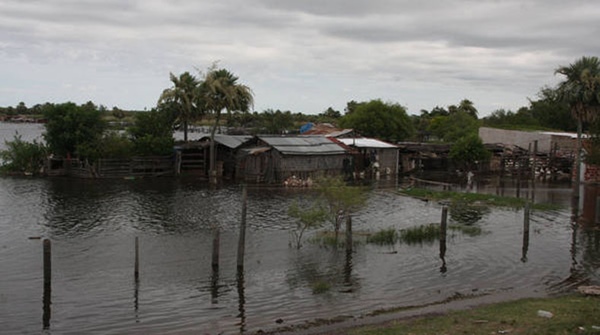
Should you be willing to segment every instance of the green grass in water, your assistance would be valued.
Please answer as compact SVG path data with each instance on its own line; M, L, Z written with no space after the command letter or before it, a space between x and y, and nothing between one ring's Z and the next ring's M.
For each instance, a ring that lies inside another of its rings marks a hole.
M397 230L393 228L384 229L377 232L367 237L367 243L382 245L392 245L396 243L399 239L399 235Z
M408 189L402 189L398 192L408 196L430 200L442 200L463 201L471 203L478 203L490 206L494 206L520 208L525 207L527 199L522 198L498 196L488 194L468 193L449 191L436 191L420 188L410 188ZM537 203L532 205L532 209L547 210L553 210L560 209L560 207L556 205L546 204L539 204Z
M311 285L312 293L315 294L322 294L328 292L331 288L331 284L328 282L323 280L319 280L317 281L312 283Z
M439 239L441 229L439 224L429 224L417 226L400 230L400 235L399 237L402 242L409 244L414 244L431 243Z

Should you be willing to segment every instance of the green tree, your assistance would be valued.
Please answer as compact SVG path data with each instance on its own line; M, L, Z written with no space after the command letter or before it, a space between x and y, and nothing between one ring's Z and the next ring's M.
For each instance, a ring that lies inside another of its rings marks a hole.
M467 171L476 170L478 163L489 161L491 154L485 147L481 139L476 134L472 134L459 139L450 147L449 158L458 166Z
M459 112L464 112L474 118L477 119L478 112L476 108L474 106L473 102L467 99L463 99L459 104L458 106L452 105L448 107L448 110L449 114L453 114Z
M107 127L106 122L102 120L100 112L87 106L78 106L71 102L53 105L44 110L44 116L47 120L45 128L44 138L51 152L59 156L78 155L82 158L86 158L78 152L78 149L85 148L88 153L90 148L97 147Z
M238 82L239 78L232 73L225 69L218 69L213 66L205 75L203 83L200 86L201 98L207 111L211 112L214 120L211 130L210 137L210 161L209 166L211 183L216 183L216 156L214 138L216 130L219 125L222 111L226 111L228 115L233 111L248 111L253 103L253 94L250 88Z
M6 141L5 144L7 149L3 150L0 150L0 160L3 164L0 168L1 172L31 174L38 174L42 169L48 153L47 147L43 144L34 140L32 143L23 141L20 135L15 135L13 141Z
M175 119L182 124L184 135L184 141L188 141L188 128L189 124L198 118L202 112L202 101L200 101L200 93L199 88L201 84L196 77L192 75L188 72L184 72L178 77L170 72L170 79L173 84L171 88L165 89L160 96L158 105L169 105L162 108L171 111L175 114Z
M577 121L577 138L576 173L576 178L574 186L574 198L578 199L580 178L580 172L582 125L584 121L594 121L597 117L600 110L600 60L596 57L586 57L584 56L568 66L561 66L554 71L557 74L565 75L566 79L559 84L557 89L559 99L569 105L572 114Z
M135 114L135 120L133 126L127 129L133 143L135 154L143 156L156 155L164 155L172 153L174 144L173 131L172 123L173 124L175 115L163 110L152 110L148 112L139 112Z
M274 111L271 109L266 109L261 115L261 133L268 134L282 134L294 128L294 122L293 117L290 111L283 112L279 110Z
M27 114L28 114L28 109L24 102L19 102L19 104L15 107L16 113L20 115Z
M341 222L349 217L356 211L365 205L367 200L367 195L364 187L354 186L350 186L340 177L321 177L316 180L316 188L322 200L326 204L328 215L328 221L332 224L335 234L336 246Z
M429 132L440 140L446 142L453 142L463 137L478 133L479 124L477 119L473 118L471 115L464 111L458 111L451 113L447 116L437 116L432 119L429 125Z
M303 204L302 206L297 202L293 202L288 209L288 214L292 217L297 219L296 224L296 228L292 233L294 238L294 242L297 249L300 249L302 245L302 239L304 234L307 230L320 227L328 218L328 212L316 201L309 205Z
M347 113L340 119L339 124L341 128L351 128L365 136L369 137L373 137L392 142L402 141L414 135L414 127L404 107L398 104L384 103L380 100L371 100L370 102L358 104L351 113Z
M569 109L569 105L565 102L561 101L557 90L547 87L543 87L537 95L538 99L536 100L529 100L529 108L532 118L536 119L540 125L545 128L566 131L576 131L577 127L576 119L574 118Z
M330 123L334 124L340 119L342 115L339 111L335 110L331 107L328 108L328 109L318 115L318 122L323 123Z

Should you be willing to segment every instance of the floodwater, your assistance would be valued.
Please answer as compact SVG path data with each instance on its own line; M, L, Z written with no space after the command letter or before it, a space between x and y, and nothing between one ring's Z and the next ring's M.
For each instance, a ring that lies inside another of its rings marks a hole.
M226 185L214 190L194 179L88 180L60 178L0 178L0 333L13 334L45 333L50 334L161 334L168 333L237 334L301 324L317 319L344 316L357 317L379 309L439 302L452 297L525 290L540 292L556 292L583 283L600 284L600 233L571 228L570 209L532 212L529 239L524 239L523 210L493 209L481 213L472 224L482 229L478 235L449 230L444 258L440 258L439 242L410 245L403 243L387 246L359 243L350 257L343 251L311 241L317 232L309 232L303 247L298 250L290 246L295 221L286 214L292 201L312 199L310 191L248 186L246 255L243 273L238 273L236 263L242 193L240 185ZM353 217L354 232L375 232L384 228L401 229L440 221L442 205L396 195L392 187L376 187L370 192L368 204ZM44 291L42 239L52 240L52 291ZM213 234L217 226L220 232L220 260L217 272L211 265ZM537 189L546 189L560 195L546 198L562 204L564 188L539 185ZM139 239L139 279L134 279L135 237ZM323 293L313 293L317 283L327 283L330 288ZM43 296L51 298L49 307Z

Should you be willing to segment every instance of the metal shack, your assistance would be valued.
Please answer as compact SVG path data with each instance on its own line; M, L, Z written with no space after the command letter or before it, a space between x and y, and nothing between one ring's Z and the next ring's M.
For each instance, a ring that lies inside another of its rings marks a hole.
M348 160L350 156L344 148L325 136L292 136L288 137L276 136L257 136L252 144L241 148L238 152L237 176L249 182L279 183L293 176L302 179L313 178L319 175L341 175L344 170L344 159Z
M357 150L360 152L360 159L357 161L355 156L355 163L357 170L380 175L397 175L398 173L399 158L398 147L395 145L380 140L369 138L337 138L337 140L348 146Z

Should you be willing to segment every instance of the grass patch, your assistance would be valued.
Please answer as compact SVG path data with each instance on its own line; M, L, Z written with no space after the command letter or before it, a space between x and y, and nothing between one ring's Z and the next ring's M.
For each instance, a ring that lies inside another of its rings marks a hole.
M396 243L399 239L399 235L397 230L393 228L384 229L377 232L367 237L367 243L382 245L392 245Z
M331 285L330 283L323 280L319 280L317 281L312 283L311 285L312 293L315 294L322 294L327 292L331 290Z
M499 196L487 194L457 192L453 191L436 191L420 188L399 189L399 193L409 196L429 200L448 200L482 204L490 206L521 208L526 207L527 199L522 198ZM553 210L560 209L560 206L548 204L536 204L531 205L533 209L544 210Z
M438 240L439 238L441 229L439 224L430 223L432 224L422 225L404 229L400 230L400 240L408 244L415 244L430 243Z
M491 305L463 311L451 312L442 316L426 317L395 321L384 325L356 328L349 333L359 335L381 334L379 335L407 334L419 335L430 334L537 334L543 335L556 334L600 334L600 329L594 328L600 326L598 315L600 315L600 299L593 297L569 296L541 299L527 299ZM552 318L538 317L538 310L548 311L554 314Z

